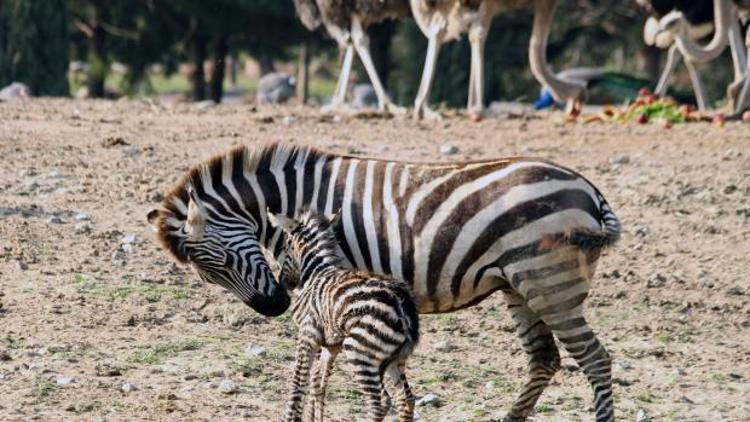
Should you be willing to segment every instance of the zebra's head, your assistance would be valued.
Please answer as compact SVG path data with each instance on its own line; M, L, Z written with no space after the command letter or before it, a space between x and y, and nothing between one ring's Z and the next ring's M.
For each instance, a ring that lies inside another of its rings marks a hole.
M269 223L273 226L281 228L285 232L286 245L285 243L286 253L282 261L278 280L289 289L294 289L301 286L311 272L325 265L341 265L337 239L333 227L340 217L338 213L331 219L320 213L312 211L304 211L297 220L283 215L278 215L268 212Z
M163 210L149 212L148 221L155 226L163 243L179 261L187 263L192 267L203 281L221 286L229 290L257 312L267 316L277 316L284 312L290 304L290 299L285 289L278 284L269 266L258 239L256 227L246 220L219 215L215 210L208 207L189 183L182 194L166 198Z

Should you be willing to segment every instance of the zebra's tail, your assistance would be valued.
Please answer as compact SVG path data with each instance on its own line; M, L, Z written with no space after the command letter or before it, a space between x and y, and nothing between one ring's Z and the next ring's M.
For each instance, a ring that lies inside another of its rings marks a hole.
M568 235L568 242L583 249L598 249L610 246L614 244L619 240L621 233L621 225L619 220L612 210L610 206L601 193L597 192L597 196L599 201L600 217L602 225L602 230L598 232L587 230L574 231Z

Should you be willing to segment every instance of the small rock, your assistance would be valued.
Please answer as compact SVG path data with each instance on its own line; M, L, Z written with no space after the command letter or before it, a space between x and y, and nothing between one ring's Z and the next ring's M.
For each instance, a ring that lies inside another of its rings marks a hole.
M726 194L731 194L737 191L738 189L738 188L736 185L732 184L729 185L728 185L723 189L723 193Z
M140 152L138 147L134 146L128 146L124 151L125 155L130 156L128 157L133 157L137 155Z
M380 144L375 147L376 151L380 153L383 153L389 150L389 145L385 144Z
M287 115L289 116L285 116L281 119L281 123L288 126L293 124L296 120L297 119L293 116Z
M209 109L215 107L216 104L211 100L206 100L195 103L195 108L200 111L204 111Z
M416 406L425 406L430 405L435 407L439 406L440 400L435 394L431 393L427 393L421 398L416 401Z
M121 239L121 243L127 245L134 244L136 241L136 235L134 234L130 234L123 236Z
M265 356L266 352L266 348L263 347L259 345L249 344L246 348L245 350L245 354L249 357L260 357Z
M231 380L227 379L223 379L218 386L218 391L224 394L233 394L237 393L238 389L237 385Z
M610 158L610 163L614 165L622 165L627 164L630 162L630 158L628 155L624 154L620 154Z
M86 221L91 221L90 216L84 213L77 213L75 217L75 221L79 222Z
M73 377L61 375L56 376L56 384L59 386L66 386L74 382L75 380Z
M62 173L58 170L56 169L47 174L52 178L60 178L62 177Z
M453 144L447 143L440 146L440 154L443 155L454 155L458 153L459 152L459 148Z
M636 422L648 422L651 420L650 417L644 409L639 409L636 413Z
M453 344L447 341L438 341L433 344L433 349L440 352L449 352L454 350L458 348Z
M0 351L0 361L8 361L12 360L12 358L8 352L4 350Z
M496 382L494 381L487 381L489 382L485 383L485 387L487 390L491 390L495 388L496 384Z
M106 148L110 148L116 146L126 146L130 144L121 137L109 137L104 139L101 143L102 146Z
M48 224L64 224L64 221L58 216L51 216L47 221Z
M616 364L616 366L623 370L628 370L633 368L632 364L626 361L618 361Z
M17 268L22 271L24 271L28 269L28 265L24 262L19 260L17 262Z
M132 383L126 381L126 382L123 383L121 387L121 391L126 392L124 393L129 393L134 391L137 390L136 386Z
M149 200L152 202L158 202L156 203L163 201L164 197L164 195L160 192L154 192L149 196Z
M683 368L677 368L676 373L681 376L685 376L687 375L687 371Z
M74 228L74 232L77 234L83 234L91 232L91 225L87 222L79 222L75 224Z
M745 290L738 286L735 286L728 289L727 293L730 295L737 296L741 296L745 295Z
M659 273L656 273L651 276L647 282L647 288L660 288L664 286L667 280L666 277Z

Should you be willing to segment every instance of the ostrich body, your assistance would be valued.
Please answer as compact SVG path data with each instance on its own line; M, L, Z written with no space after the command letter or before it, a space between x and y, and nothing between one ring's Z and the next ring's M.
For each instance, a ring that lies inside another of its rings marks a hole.
M343 53L343 61L336 88L329 107L334 108L342 106L345 101L355 51L361 59L378 98L378 106L381 111L393 110L398 109L391 102L377 74L370 52L369 39L365 31L369 25L389 19L396 19L409 15L409 5L408 0L294 0L296 9L301 21L308 29L313 30L322 25L328 33L338 44Z
M747 14L750 10L750 0L713 0L713 9L715 30L713 36L708 44L704 46L699 46L689 32L690 23L687 13L680 9L673 11L659 20L659 27L671 33L674 37L676 49L685 57L687 63L703 63L713 60L721 54L729 43L731 49L734 66L735 80L727 89L727 95L730 100L735 115L740 115L742 111L750 105L750 63L748 63L748 49L750 49L750 34L746 39L743 47L742 30L740 23L740 14ZM685 5L686 10L697 6L699 2L691 3ZM657 3L654 1L640 0L640 3Z
M484 74L484 46L493 16L501 11L534 5L534 23L529 48L529 56L531 71L541 84L549 88L556 100L561 101L581 99L586 87L579 82L560 79L550 69L546 60L546 46L557 0L411 0L412 12L419 27L428 39L428 46L422 78L415 103L414 117L440 117L437 113L431 110L426 104L431 88L440 44L457 38L467 31L471 47L471 65L468 100L468 109L471 114L480 115L483 108Z

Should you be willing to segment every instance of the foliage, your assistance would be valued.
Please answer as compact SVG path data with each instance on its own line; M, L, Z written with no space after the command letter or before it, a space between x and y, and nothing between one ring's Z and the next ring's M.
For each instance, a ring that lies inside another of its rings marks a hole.
M65 95L68 91L67 79L65 77L68 64L67 54L68 30L64 12L65 4L64 0L33 1L23 0L2 0L0 4L0 88L14 81L23 82L29 86L33 95Z

